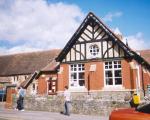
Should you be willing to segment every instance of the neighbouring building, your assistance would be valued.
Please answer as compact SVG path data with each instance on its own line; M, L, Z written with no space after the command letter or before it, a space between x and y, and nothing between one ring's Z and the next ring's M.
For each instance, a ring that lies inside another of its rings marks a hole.
M47 69L48 65L52 63L53 60L54 62L55 57L59 54L60 50L58 49L53 49L55 50L43 51L39 52L23 53L16 54L10 55L6 55L0 56L0 89L4 89L8 86L12 85L15 86L19 86L22 84L24 85L28 79L29 79L35 76L35 74L45 72L43 73L47 73L51 72ZM28 88L27 92L30 94L34 93L35 92L37 93L38 86L36 81L33 81Z
M0 77L0 90L3 90L7 85L11 84L11 79L8 77Z

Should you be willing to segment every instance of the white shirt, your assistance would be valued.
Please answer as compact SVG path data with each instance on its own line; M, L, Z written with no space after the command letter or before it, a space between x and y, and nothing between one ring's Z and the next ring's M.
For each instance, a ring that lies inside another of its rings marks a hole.
M20 88L19 91L19 96L20 96L24 97L25 95L25 90L22 88Z
M70 101L71 94L70 93L68 90L65 90L64 93L65 101Z

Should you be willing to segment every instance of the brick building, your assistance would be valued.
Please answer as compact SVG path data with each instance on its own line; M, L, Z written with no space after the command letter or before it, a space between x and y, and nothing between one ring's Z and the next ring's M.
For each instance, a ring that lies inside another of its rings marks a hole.
M141 55L131 49L126 45L122 42L121 37L115 34L98 18L92 13L89 13L83 21L77 30L73 35L56 59L56 61L60 62L60 67L58 75L58 93L63 91L65 85L69 85L69 90L73 92L82 92L95 93L107 91L118 91L122 92L124 91L129 92L134 91L141 92L141 91L145 93L148 84L150 84L150 63L149 65L150 52L146 51L141 51Z

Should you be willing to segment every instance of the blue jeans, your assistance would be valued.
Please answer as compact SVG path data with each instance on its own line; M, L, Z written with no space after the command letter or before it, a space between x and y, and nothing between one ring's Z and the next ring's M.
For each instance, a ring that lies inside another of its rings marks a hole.
M24 109L24 105L23 100L24 102L24 97L20 96L19 97L17 101L17 109L20 110Z
M66 115L70 115L70 103L71 105L70 101L65 101L64 107L65 109L64 114Z

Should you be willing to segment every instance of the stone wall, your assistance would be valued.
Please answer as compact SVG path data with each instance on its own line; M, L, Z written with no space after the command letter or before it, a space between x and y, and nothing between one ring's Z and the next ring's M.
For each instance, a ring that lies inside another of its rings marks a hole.
M73 94L71 105L71 112L75 114L79 114L98 115L102 115L104 116L109 115L112 110L118 108L125 108L130 107L129 102L124 100L125 95L126 95L130 94L127 92L123 94L124 93L118 92L119 93L113 92L107 92L107 94L104 92L98 94L92 93L89 94L91 95L85 94L80 94L82 93L77 94ZM24 106L26 110L34 110L43 111L58 112L63 111L64 108L63 107L64 104L63 97L62 95L56 95L54 96L35 96L25 97L25 106ZM14 97L14 108L16 105L16 100Z

